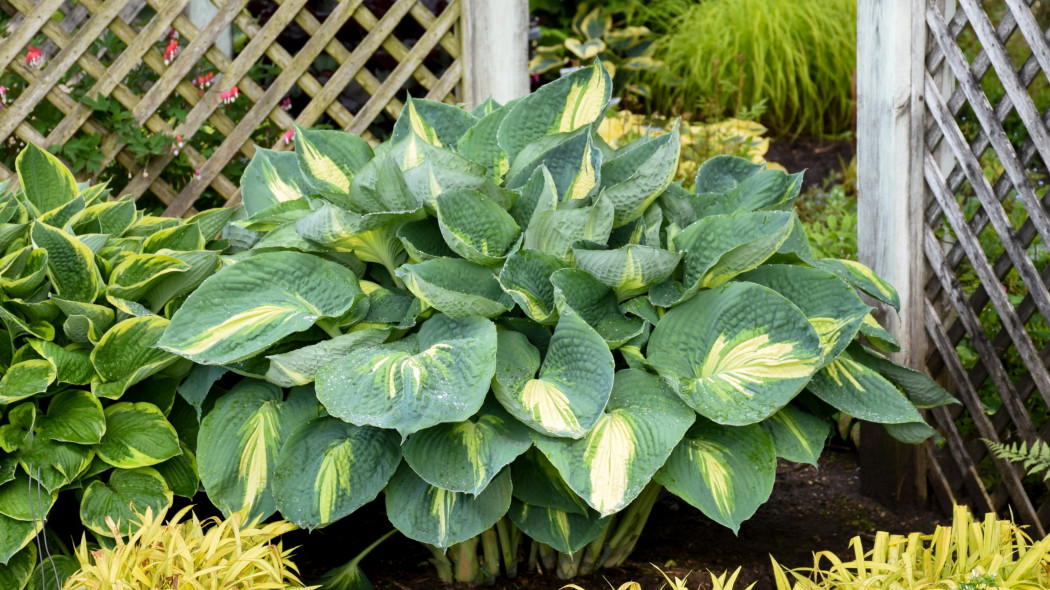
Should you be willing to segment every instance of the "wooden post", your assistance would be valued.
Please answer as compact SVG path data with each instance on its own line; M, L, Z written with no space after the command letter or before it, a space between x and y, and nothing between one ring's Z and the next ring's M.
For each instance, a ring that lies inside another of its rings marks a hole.
M902 306L899 315L883 307L883 318L904 349L894 359L920 371L925 363L924 296L923 212L925 189L923 174L923 148L925 25L926 0L860 0L858 4L857 66L858 80L857 170L858 174L858 241L860 260L897 288ZM918 448L901 447L879 426L863 425L861 439L861 491L884 502L926 502L925 466Z
M528 62L528 39L529 17L527 0L463 0L463 43L464 75L463 80L465 100L471 108L491 97L502 103L529 93Z

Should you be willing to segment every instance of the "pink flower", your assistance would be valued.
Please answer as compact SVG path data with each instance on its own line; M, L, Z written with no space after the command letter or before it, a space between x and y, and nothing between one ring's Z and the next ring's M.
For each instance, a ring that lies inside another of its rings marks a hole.
M42 51L38 48L30 45L27 50L26 57L26 61L27 65L37 68L41 68L43 66L45 59Z
M221 101L225 104L232 104L236 99L239 95L239 91L236 85L232 87L232 88L219 94Z
M8 105L8 100L7 93L8 89L4 86L0 85L0 105Z
M281 109L285 111L290 111L292 107L291 97L285 97L280 104Z
M294 128L287 130L283 135L281 139L285 144L289 144L292 140L294 135Z
M213 81L215 73L211 72L207 72L209 73L200 76L193 80L192 83L196 88L197 86L202 94L203 94L206 88L210 87Z
M172 143L171 148L174 157L179 154L179 150L185 145L180 134L175 136L175 141Z
M200 180L201 178L201 170L199 169L195 169L194 174L195 180Z
M167 46L164 52L164 61L165 65L170 65L174 60L178 54L179 50L179 45L177 39L172 39Z

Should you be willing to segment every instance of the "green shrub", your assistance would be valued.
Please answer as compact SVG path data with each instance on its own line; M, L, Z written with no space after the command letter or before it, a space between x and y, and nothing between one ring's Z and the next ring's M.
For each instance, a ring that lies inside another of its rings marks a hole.
M725 155L700 166L692 193L672 183L681 150L677 130L613 150L595 135L612 90L609 74L596 63L503 106L490 101L470 112L426 100L408 100L390 141L375 147L345 132L296 130L294 153L259 150L242 179L246 217L229 234L239 250L177 310L157 346L195 361L204 384L231 370L211 394L197 440L201 479L212 501L226 513L245 509L252 517L281 516L305 528L325 527L385 492L388 518L404 535L435 547L436 561L446 577L470 581L517 568L520 533L533 539L533 556L566 576L626 559L662 485L734 531L768 498L778 458L816 463L836 408L882 424L903 441L921 441L933 433L916 410L952 400L932 381L887 361L854 341L870 314L854 287L895 306L894 289L857 262L813 257L793 207L801 178Z
M105 520L109 516L126 532L131 523L130 501L140 509L162 509L171 503L173 494L191 497L198 491L193 436L179 438L173 425L176 387L192 365L170 353L153 348L168 322L167 318L204 278L219 268L223 242L212 239L234 214L232 210L210 210L184 220L143 215L129 199L109 200L106 185L77 185L71 173L52 155L29 144L16 159L20 189L5 187L0 198L0 501L0 581L11 567L36 549L29 544L44 526L48 512L60 493L77 491L81 522L92 533L105 537L113 535ZM17 590L25 580L17 577L0 586Z

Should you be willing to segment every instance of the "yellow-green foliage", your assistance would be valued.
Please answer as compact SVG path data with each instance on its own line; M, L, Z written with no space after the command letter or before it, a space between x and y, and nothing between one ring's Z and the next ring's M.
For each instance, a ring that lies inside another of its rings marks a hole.
M966 507L955 507L952 526L940 526L931 534L890 535L884 532L877 533L871 550L865 551L860 536L851 539L852 559L844 560L827 550L814 554L814 567L785 571L774 561L774 573L778 590L818 590L890 589L909 590L932 589L987 590L1002 588L1014 590L1041 590L1048 587L1047 571L1050 566L1050 537L1034 542L1021 528L1009 521L999 520L995 514L988 513L982 521L976 521Z
M710 586L711 590L734 590L738 576L741 568L737 568L732 574L725 572L719 576L709 572L710 578ZM689 590L688 582L689 574L684 578L672 577L657 567L656 569L663 577L666 582L660 587L672 590ZM642 590L642 586L637 582L631 581L623 584L614 590ZM562 587L562 590L586 590L580 586L574 584L570 584ZM742 590L751 590L755 584L753 583ZM705 586L698 586L702 589Z
M280 535L296 528L285 521L259 525L251 523L242 528L240 518L237 514L224 521L214 518L201 521L191 513L189 520L183 520L190 509L186 508L176 513L168 524L164 523L165 511L154 516L149 509L141 519L141 525L126 542L120 537L115 523L107 517L107 522L114 531L117 540L115 548L90 550L83 539L75 553L81 568L69 578L63 586L63 590L276 590L311 589L317 586L305 588L297 577L297 568L289 558L291 550L284 550L280 542L271 542Z

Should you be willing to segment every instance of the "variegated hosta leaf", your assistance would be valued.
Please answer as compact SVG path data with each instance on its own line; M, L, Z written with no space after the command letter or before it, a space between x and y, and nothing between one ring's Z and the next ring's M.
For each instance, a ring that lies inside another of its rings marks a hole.
M603 155L599 148L594 144L590 127L583 127L571 133L546 136L529 145L512 161L506 176L506 187L515 189L524 186L537 169L545 168L550 172L560 201L573 201L587 198L598 189Z
M16 158L16 170L27 201L35 208L38 214L48 212L64 205L77 197L78 191L75 178L65 165L56 157L29 141Z
M498 135L499 144L509 155L511 162L529 144L549 134L570 132L600 120L611 95L612 85L611 78L597 60L593 66L582 69L543 86L535 92L521 99L510 111L501 124Z
M479 535L494 525L509 509L511 502L511 475L505 471L500 474L477 496L460 492L454 492L431 486L412 471L406 463L402 463L386 488L385 499L388 518L395 527L406 536L420 542L444 548Z
M509 518L531 539L548 545L562 553L571 555L596 539L609 523L607 518L602 517L596 512L590 510L586 516L545 507L533 506L514 500L508 512Z
M76 343L87 345L95 345L114 322L115 315L114 311L111 307L65 300L61 298L52 296L50 300L67 316L62 328L67 338Z
M305 422L318 416L316 396L310 387L293 388L285 400L282 390L273 385L261 381L243 380L215 402L214 409L206 415L200 427L197 443L197 457L200 477L211 501L227 515L246 508L250 518L266 518L276 510L271 490L271 481L279 451L291 432Z
M295 126L294 140L296 157L304 180L313 190L327 196L349 194L352 177L373 158L373 153L367 142L355 135L341 131L323 130L308 130Z
M80 503L80 514L83 524L94 533L103 537L114 537L113 533L106 522L106 517L112 518L122 536L130 535L135 531L141 514L150 508L156 515L171 505L173 496L164 479L156 470L146 467L132 470L117 469L111 472L108 482L94 481L87 486Z
M312 255L295 252L263 253L223 269L202 283L177 311L159 343L159 347L202 364L223 364L248 358L288 335L308 328L320 319L338 317L346 313L361 295L356 276L344 266Z
M21 521L0 515L0 568L5 566L9 567L25 558L20 556L23 551L43 528L43 519L38 519L34 521Z
M296 154L289 152L279 152L263 148L257 148L256 153L247 166L241 178L242 198L245 210L250 217L263 210L278 203L300 199L313 192L300 171Z
M717 155L702 163L697 172L695 179L695 189L697 194L720 194L729 192L736 188L744 181L762 170L763 164L752 163L749 159L728 155Z
M40 356L54 366L56 371L56 380L61 383L67 383L77 385L85 385L90 383L96 373L90 359L90 351L76 344L68 345L64 348L52 342L41 340L32 340L28 342Z
M219 270L222 266L218 252L207 250L202 250L182 252L165 251L161 253L174 257L187 265L186 271L170 274L164 277L153 286L145 295L145 303L153 311L159 311L172 300L192 292L207 278Z
M465 421L442 424L417 432L408 438L403 450L405 459L417 474L433 486L452 491L478 495L501 470L532 445L529 429L509 415L497 403L489 401L478 414Z
M765 265L741 276L740 280L755 283L772 289L797 306L805 315L818 334L826 363L837 357L855 337L864 318L872 308L863 303L850 286L830 273L807 267L783 265Z
M55 331L53 326L45 321L27 321L15 313L13 313L0 304L0 321L6 328L10 338L13 339L23 334L27 334L37 338L50 341L54 339L55 335ZM14 302L6 302L13 308L15 307Z
M900 346L892 334L890 333L869 313L864 319L860 327L860 331L865 337L869 344L881 351L889 353L900 351Z
M505 313L513 307L513 299L502 290L492 270L464 259L431 259L417 264L405 264L396 270L396 274L413 294L428 305L453 318L462 318L473 316L494 317Z
M345 356L356 349L369 347L384 343L391 331L384 329L367 329L350 333L284 353L267 356L271 364L265 376L267 380L282 387L290 387L307 384L313 382L318 372L328 364Z
M322 201L305 198L301 198L272 204L256 212L248 218L233 222L233 226L256 232L269 232L285 224L299 220L326 203ZM286 155L295 155L290 153Z
M562 313L551 340L537 378L533 378L539 354L521 333L510 331L500 332L496 378L492 386L497 400L514 416L538 432L549 435L579 439L598 421L611 393L614 379L614 359L603 338L581 318L567 309Z
M324 526L349 514L375 498L395 473L401 458L398 436L393 432L368 426L355 426L332 417L322 417L303 423L293 431L283 446L273 473L273 496L283 517L301 527L312 528Z
M482 405L496 367L496 330L492 322L478 317L454 319L444 315L435 315L424 324L416 335L393 343L355 350L321 370L316 377L318 398L331 415L355 424L395 429L404 436L441 423L462 421L473 415Z
M574 38L569 38L564 41L565 48L581 60L586 61L594 58L607 49L605 42L598 38L587 39L586 43Z
M36 247L46 249L48 253L48 276L57 295L65 299L88 303L93 302L103 287L103 281L94 261L94 253L78 239L62 230L34 222L31 229L32 242Z
M900 306L899 296L895 289L887 282L876 274L869 268L857 261L840 259L819 259L807 261L817 268L830 272L848 282L865 293L899 310Z
M741 523L751 517L760 505L767 500L772 490L776 474L776 456L772 442L764 430L758 425L738 427L721 425L700 419L690 430L655 477L656 481L673 493L699 509L710 518L737 533Z
M562 512L566 512L582 516L590 515L594 512L583 499L579 497L565 481L557 470L551 463L537 448L533 447L517 458L511 466L514 497L524 504L536 507L550 508Z
M732 282L719 289L704 291L666 313L654 329L647 348L649 364L671 383L683 400L701 414L721 424L742 425L760 422L788 403L806 384L822 362L819 336L799 309L770 289L755 284Z
M511 206L508 211L520 227L527 228L530 224L533 217L541 211L556 209L559 199L553 178L546 166L540 166L532 174L528 181L520 190L520 195Z
M473 114L461 108L436 101L410 97L406 101L402 111L395 124L390 139L395 142L407 137L410 133L414 133L432 146L455 148L458 139L478 120Z
M189 269L189 265L174 257L155 254L139 254L125 257L122 262L115 267L110 275L110 280L106 292L108 297L115 297L131 301L140 301L152 287L167 276L173 273L182 273Z
M819 371L807 386L815 395L834 407L856 418L882 424L898 424L916 422L922 423L923 419L913 405L900 390L876 371L859 362L847 351Z
M47 276L48 267L47 262L48 258L47 251L42 248L34 248L30 246L26 247L5 257L4 261L0 261L0 287L10 298L27 298L39 290Z
M479 192L465 189L445 191L436 198L437 215L440 231L449 247L458 254L472 262L488 266L500 265L509 254L521 244L521 230L510 215L499 205Z
M191 499L199 492L200 484L196 456L186 444L180 440L181 453L161 463L152 466L163 478L171 491L176 495Z
M54 366L46 360L34 359L12 364L5 372L0 380L0 404L9 404L45 392L50 384L54 382L57 374Z
M669 278L681 259L681 253L673 253L662 248L633 244L615 249L608 249L602 244L584 243L572 248L576 265L580 270L585 271L607 286L613 289L619 302L647 292L650 287Z
M88 391L80 390L67 390L53 396L48 404L46 415L38 418L37 427L37 434L50 440L87 445L94 445L101 441L106 430L106 419L100 401Z
M457 141L457 147L459 152L473 161L484 164L489 171L490 177L497 179L502 178L509 168L508 154L499 146L497 135L500 125L517 101L515 100L484 114L477 113L481 118L468 129L463 134Z
M806 412L792 405L787 405L775 414L763 421L761 425L770 437L777 456L796 463L807 463L816 466L826 440L831 431L829 422Z
M698 169L696 191L697 195L694 201L698 214L704 216L774 209L789 210L800 191L802 180L802 173L789 175L780 170L766 170L762 164L755 164L744 158L723 155L709 159Z
M164 249L176 251L190 251L204 249L205 240L198 226L190 224L183 224L174 227L161 230L145 238L142 243L142 252L152 254Z
M0 485L0 516L20 521L31 521L43 519L49 512L58 494L57 491L47 493L37 490L39 484L24 474L20 474L10 481Z
M105 432L95 450L100 459L113 466L125 469L155 465L181 453L176 432L160 410L154 404L143 402L120 402L105 408Z
M396 234L401 241L412 262L419 262L436 258L454 258L457 254L448 246L436 219L428 218L404 224L398 228Z
M523 248L541 251L569 262L572 256L572 247L575 242L582 240L601 242L607 241L612 230L613 214L613 206L605 199L599 198L594 205L578 208L566 208L538 211L532 218L525 232Z
M642 333L646 322L639 317L628 317L621 313L613 290L582 270L566 268L552 273L550 280L554 287L554 298L559 312L569 309L583 319L602 336L610 348L616 348Z
M695 413L678 398L660 378L639 370L630 369L618 372L608 404L593 428L580 440L557 439L540 435L532 436L536 445L558 470L569 486L603 516L618 512L634 500L671 453L695 419Z
M4 565L0 565L0 587L18 590L26 587L32 577L37 560L37 551L34 544L27 544L23 549L3 561ZM6 555L6 549L3 545L6 536L0 533L0 556ZM0 522L0 527L5 523Z
M562 259L540 251L530 249L517 251L508 258L500 271L499 280L501 286L531 319L544 324L554 323L557 319L554 303L554 287L550 279L554 272L567 266Z
M91 361L98 376L92 383L92 391L96 396L114 399L119 398L128 388L176 361L177 357L165 351L155 348L169 324L167 320L158 316L150 316L130 318L113 326L102 338L91 353Z
M873 369L903 391L911 403L918 408L927 409L959 402L932 379L925 374L907 367L899 365L880 356L859 345L854 344L848 350L855 360Z
M615 157L601 166L602 193L613 205L615 210L614 227L620 227L641 216L647 207L670 185L678 168L680 146L680 128L676 123L671 132L651 139L638 140L638 145L632 144L627 148L619 151Z

